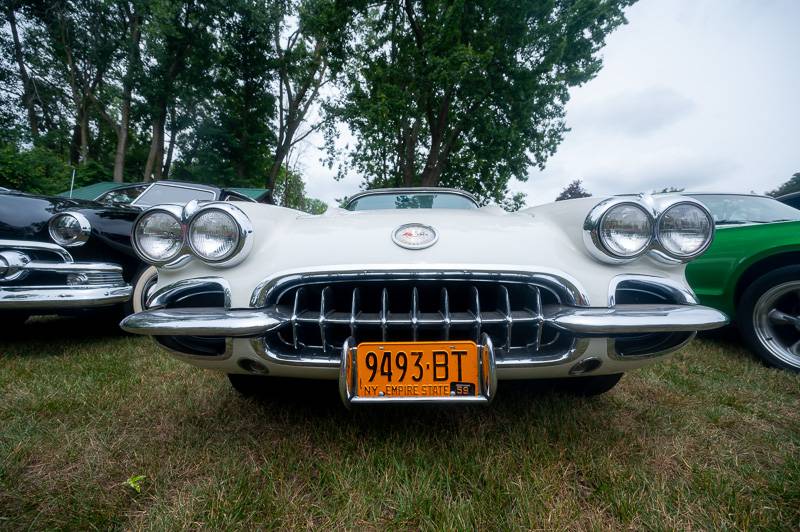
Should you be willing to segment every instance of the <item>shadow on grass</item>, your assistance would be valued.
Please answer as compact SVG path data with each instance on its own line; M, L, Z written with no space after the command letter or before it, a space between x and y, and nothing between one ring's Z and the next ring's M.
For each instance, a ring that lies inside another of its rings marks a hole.
M490 405L429 404L425 405L397 404L355 406L348 410L342 405L336 381L326 381L270 378L268 387L256 396L248 399L233 395L241 404L254 419L272 420L277 416L294 427L309 427L305 422L337 425L341 428L379 439L417 437L424 432L434 441L444 437L460 437L479 428L497 430L498 426L512 427L522 421L549 424L552 430L562 420L596 416L598 411L608 407L608 397L580 398L566 394L553 381L500 381L496 398ZM224 410L233 406L229 401Z
M74 316L37 316L29 318L24 324L17 324L12 327L7 325L3 327L0 339L0 354L7 356L21 355L28 356L33 353L39 356L61 355L78 347L101 343L116 338L122 338L126 336L118 324L120 319L116 311L109 310L105 312L82 313Z

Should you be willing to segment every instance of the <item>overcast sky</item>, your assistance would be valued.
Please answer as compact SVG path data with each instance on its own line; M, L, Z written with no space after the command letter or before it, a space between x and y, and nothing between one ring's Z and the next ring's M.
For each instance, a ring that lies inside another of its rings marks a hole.
M604 68L594 80L574 90L567 108L567 124L571 129L543 172L532 168L527 183L514 182L511 189L528 193L528 205L550 202L572 179L582 179L586 188L595 195L650 191L668 186L707 191L763 192L779 185L800 169L800 0L642 0L627 11L629 23L612 34L603 50ZM336 183L330 171L317 161L322 155L313 145L306 148L301 159L309 194L329 202L358 190L360 180L356 175ZM321 145L320 139L313 139L312 144Z

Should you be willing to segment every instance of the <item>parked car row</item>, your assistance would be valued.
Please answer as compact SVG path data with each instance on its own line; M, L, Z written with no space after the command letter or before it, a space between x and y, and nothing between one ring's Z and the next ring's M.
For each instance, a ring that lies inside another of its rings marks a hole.
M731 318L756 353L771 366L800 371L800 252L797 234L800 211L763 196L725 194L670 194L621 196L564 201L508 213L496 206L480 206L472 195L453 189L379 189L356 194L343 206L317 216L262 203L235 191L188 183L160 182L149 185L86 192L99 201L37 197L8 191L0 195L0 310L15 318L101 306L124 307L123 330L151 336L171 355L194 366L226 372L235 389L250 394L265 385L265 376L337 379L344 404L396 402L490 402L501 379L563 379L563 385L588 396L610 390L624 373L655 362L689 342L697 332L724 326Z
M31 315L80 312L100 307L115 307L126 315L142 309L148 289L155 283L156 271L136 255L131 242L131 229L137 217L146 209L164 202L186 203L191 200L240 202L256 202L253 198L235 191L191 183L162 181L148 185L127 204L120 202L108 203L59 197L45 197L10 191L0 192L0 310L5 323L21 322Z

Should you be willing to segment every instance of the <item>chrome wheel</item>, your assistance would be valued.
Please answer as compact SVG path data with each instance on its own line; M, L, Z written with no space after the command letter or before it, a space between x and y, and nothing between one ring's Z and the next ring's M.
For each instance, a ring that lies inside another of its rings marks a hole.
M795 368L800 368L800 281L790 281L772 287L759 297L753 309L753 323L756 336L763 347L775 357L784 363Z

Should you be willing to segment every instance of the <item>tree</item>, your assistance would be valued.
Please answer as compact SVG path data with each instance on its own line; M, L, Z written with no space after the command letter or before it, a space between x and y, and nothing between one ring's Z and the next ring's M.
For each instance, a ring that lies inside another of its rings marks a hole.
M674 193L682 192L686 189L684 188L669 186L670 187L665 187L659 190L655 190L651 193L655 194Z
M320 128L321 122L316 122L301 132L301 126L306 122L310 111L319 98L321 89L333 79L339 71L344 58L351 10L340 2L328 0L278 0L277 5L279 13L272 29L277 68L277 86L275 95L278 103L278 111L275 120L276 142L273 159L265 187L274 190L276 181L293 147Z
M800 191L800 172L797 172L787 181L775 189L766 193L768 195L774 197L778 197L787 194Z
M567 185L559 194L554 201L559 201L578 198L590 197L591 193L584 188L581 180L574 180Z
M282 206L296 209L313 214L320 214L327 210L327 204L320 200L306 196L305 184L300 175L292 171L287 171L285 168L279 175L275 183L275 189L272 190L275 203Z
M588 81L601 69L600 51L608 34L625 21L623 9L635 0L553 0L546 2L515 0L443 1L388 0L360 8L356 22L362 30L340 86L343 96L328 109L327 137L330 159L342 156L364 177L364 186L454 186L469 190L483 200L502 201L510 179L526 180L531 165L542 168L561 140L565 130L564 106L569 97L568 88ZM336 148L336 121L346 123L357 140L353 147Z

